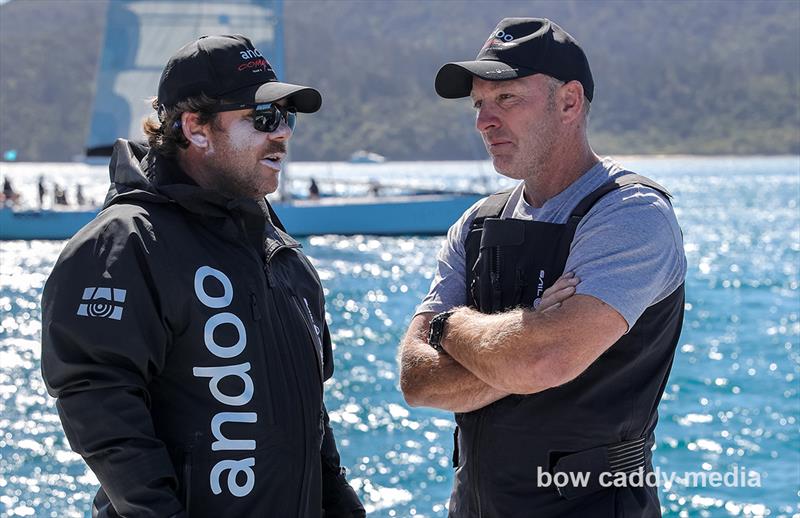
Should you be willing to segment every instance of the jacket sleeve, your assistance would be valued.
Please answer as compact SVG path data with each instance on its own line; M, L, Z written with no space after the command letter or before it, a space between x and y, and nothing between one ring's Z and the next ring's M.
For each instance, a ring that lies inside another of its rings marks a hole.
M156 436L149 408L148 382L162 370L170 341L166 317L162 313L163 305L150 264L158 245L147 222L143 219L120 222L117 218L102 222L102 214L92 225L96 230L85 229L67 245L46 284L43 295L42 371L49 393L57 399L57 410L72 449L81 455L97 477L115 510L121 516L147 517L180 515L184 507L176 497L177 478L165 445Z
M347 481L345 476L347 470L340 466L340 457L336 445L334 434L329 422L327 409L323 408L324 416L324 435L321 449L322 459L322 491L324 518L362 518L366 516L365 510L354 490Z

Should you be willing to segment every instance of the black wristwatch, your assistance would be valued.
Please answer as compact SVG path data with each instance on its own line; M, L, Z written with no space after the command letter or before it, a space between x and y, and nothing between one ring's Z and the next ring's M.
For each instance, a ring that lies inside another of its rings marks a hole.
M429 331L428 344L434 349L445 354L447 352L442 348L441 343L444 334L446 322L453 313L453 311L451 310L439 313L432 318L430 322Z

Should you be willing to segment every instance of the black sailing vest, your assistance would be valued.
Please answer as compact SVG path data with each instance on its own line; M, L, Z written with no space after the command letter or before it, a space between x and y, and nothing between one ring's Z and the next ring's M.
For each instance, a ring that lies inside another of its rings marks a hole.
M683 320L684 290L683 284L665 299L647 308L632 328L576 378L561 386L530 395L512 395L473 412L456 414L455 482L449 505L451 518L661 517L657 488L628 478L627 487L604 488L599 475L606 472L603 482L609 483L638 471L640 477L652 471L651 456L658 405L670 371ZM580 220L602 196L627 184L647 185L669 197L665 188L640 175L627 174L598 188L578 203L565 224L498 218L510 197L510 190L492 195L480 206L465 242L468 305L485 313L501 312L515 307L532 307L539 296L563 273L571 243ZM567 478L589 474L585 482ZM568 484L557 486L552 479Z

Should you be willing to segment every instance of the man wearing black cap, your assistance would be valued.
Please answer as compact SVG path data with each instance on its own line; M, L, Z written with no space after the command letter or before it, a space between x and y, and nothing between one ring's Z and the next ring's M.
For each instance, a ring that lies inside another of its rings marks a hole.
M598 158L587 141L587 119L595 88L586 56L575 39L548 19L506 18L497 25L474 61L448 63L439 70L435 86L439 95L448 99L470 96L477 113L476 124L498 172L521 182L515 187L475 203L451 228L439 255L438 269L429 293L420 306L401 345L401 387L408 403L455 411L457 424L454 460L457 470L449 508L451 517L564 517L661 516L656 487L642 481L652 470L651 456L659 401L667 380L682 323L686 265L680 231L666 190L649 179L631 173L612 160Z
M162 74L154 106L158 116L144 123L149 146L118 140L110 164L112 182L104 209L66 245L45 287L43 298L42 369L72 448L82 455L102 485L94 500L93 516L182 517L359 517L366 513L345 478L323 400L323 382L333 374L332 352L319 277L299 246L285 231L263 196L277 189L278 176L299 112L312 113L321 108L321 94L312 88L279 82L266 58L243 36L205 36L185 46L170 59Z

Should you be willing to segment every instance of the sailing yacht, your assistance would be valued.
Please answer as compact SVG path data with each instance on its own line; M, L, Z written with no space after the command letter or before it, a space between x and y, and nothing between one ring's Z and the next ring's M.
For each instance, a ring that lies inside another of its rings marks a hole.
M114 140L118 137L139 140L142 134L141 121L153 111L145 99L156 92L162 68L174 50L203 34L245 34L268 56L279 77L285 77L283 38L283 0L196 0L117 0L108 3L104 44L98 69L94 102L84 160L94 163L109 158ZM294 199L288 191L287 167L284 163L280 194L270 202L289 233L298 237L321 234L343 234L408 235L443 234L459 215L483 195L477 193L449 192L416 192L408 188L405 195L332 196L315 199ZM15 211L3 208L0 212L0 240L17 239L67 239L94 217L97 211Z

